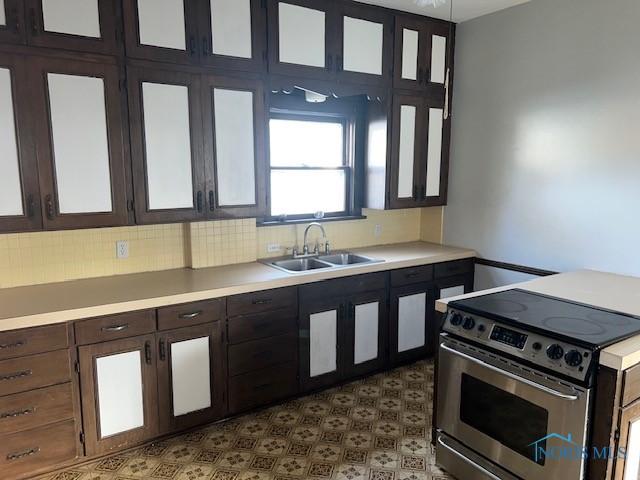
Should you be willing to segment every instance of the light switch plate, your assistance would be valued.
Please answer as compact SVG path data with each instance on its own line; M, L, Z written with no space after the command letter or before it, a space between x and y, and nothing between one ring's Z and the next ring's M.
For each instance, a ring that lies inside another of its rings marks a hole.
M129 242L127 241L117 241L116 244L116 255L118 259L125 259L129 257Z

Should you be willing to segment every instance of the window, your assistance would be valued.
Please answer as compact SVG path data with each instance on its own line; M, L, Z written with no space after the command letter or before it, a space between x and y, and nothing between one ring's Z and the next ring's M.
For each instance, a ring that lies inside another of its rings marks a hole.
M269 125L270 145L270 220L289 220L360 215L353 202L355 150L354 134L355 130L355 116L342 106L311 104L302 101L300 110L275 108L271 112Z

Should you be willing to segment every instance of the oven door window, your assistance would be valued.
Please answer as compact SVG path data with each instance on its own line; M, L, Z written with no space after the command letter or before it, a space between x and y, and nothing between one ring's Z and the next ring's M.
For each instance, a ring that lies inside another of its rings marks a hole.
M529 445L533 439L540 439L548 435L548 411L522 398L486 383L466 374L462 374L460 409L460 417L461 421L497 441L531 461L534 461L534 447ZM541 465L545 463L544 455L539 455L537 463ZM538 448L546 449L546 441L538 443Z

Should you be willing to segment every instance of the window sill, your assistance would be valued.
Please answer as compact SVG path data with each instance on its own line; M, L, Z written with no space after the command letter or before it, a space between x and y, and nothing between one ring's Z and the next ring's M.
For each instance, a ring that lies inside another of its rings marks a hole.
M362 215L353 215L351 216L329 217L318 219L312 217L308 218L285 220L286 221L276 220L264 220L262 221L258 220L256 224L257 227L282 226L286 225L307 224L313 222L317 222L322 223L329 222L346 221L363 220L367 218L366 216Z

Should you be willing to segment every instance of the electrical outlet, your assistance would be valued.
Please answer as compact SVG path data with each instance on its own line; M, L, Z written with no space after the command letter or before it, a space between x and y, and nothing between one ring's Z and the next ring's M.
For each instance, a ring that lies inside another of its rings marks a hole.
M281 245L273 243L274 244L268 244L267 247L267 253L277 253L281 251L282 249Z
M116 244L116 255L118 259L125 259L129 257L129 242L127 241L117 241Z
M374 237L378 238L379 237L382 235L382 225L378 224L376 224L374 228Z

